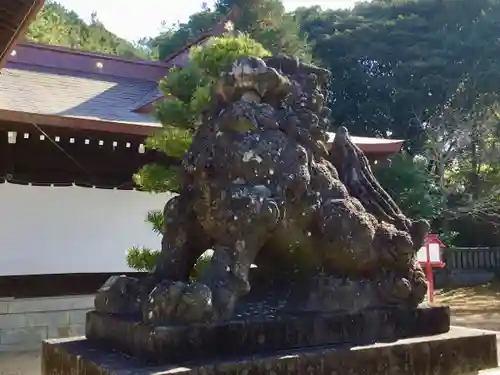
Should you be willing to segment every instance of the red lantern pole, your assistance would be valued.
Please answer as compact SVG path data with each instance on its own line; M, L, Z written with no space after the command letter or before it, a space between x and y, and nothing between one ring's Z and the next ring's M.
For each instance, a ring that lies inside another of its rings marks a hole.
M431 259L431 250L430 246L435 245L439 246L438 251L446 246L441 242L436 234L430 234L426 237L424 245L417 253L417 257L421 266L424 270L428 283L428 299L430 303L434 302L434 279L433 268L444 268L445 264L442 259L442 253L438 254L437 258L434 253L434 260Z
M426 275L428 283L428 298L430 303L434 303L434 281L433 268L431 263L430 254L429 244L428 241L425 245L427 258L426 265L425 264L426 271Z

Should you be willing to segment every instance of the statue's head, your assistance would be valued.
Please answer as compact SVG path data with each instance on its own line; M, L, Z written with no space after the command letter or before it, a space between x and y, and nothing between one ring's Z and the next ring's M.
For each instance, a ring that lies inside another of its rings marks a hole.
M229 104L242 99L249 102L258 103L277 104L292 91L292 83L287 77L273 68L268 66L263 59L252 57L242 57L233 62L229 69L224 72L214 86L214 93L223 104Z

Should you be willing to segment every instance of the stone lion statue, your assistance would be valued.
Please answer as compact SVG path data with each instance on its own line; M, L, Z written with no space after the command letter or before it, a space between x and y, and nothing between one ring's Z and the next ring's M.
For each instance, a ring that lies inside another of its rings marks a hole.
M425 221L413 221L406 217L377 181L364 154L351 140L345 127L337 129L331 150L327 145L330 110L325 105L330 72L286 56L275 56L262 59L246 57L234 62L213 87L213 106L206 114L183 161L182 187L179 195L167 202L164 209L165 227L161 251L156 268L146 280L140 281L124 277L111 279L96 296L96 310L117 313L141 311L144 321L160 324L230 320L239 298L250 292L249 270L252 264L268 272L266 277L273 278L274 273L306 282L321 275L328 280L329 287L311 290L307 298L313 309L328 310L322 301L328 293L334 310L395 306L413 308L423 300L427 290L426 279L414 255L422 245L430 225ZM213 249L213 256L206 272L195 282L189 282L189 275L198 257L208 249Z

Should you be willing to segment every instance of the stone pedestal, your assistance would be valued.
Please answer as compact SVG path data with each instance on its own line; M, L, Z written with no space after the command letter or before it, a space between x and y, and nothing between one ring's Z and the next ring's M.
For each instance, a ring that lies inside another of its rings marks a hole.
M429 307L413 309L373 309L351 314L341 313L282 313L273 317L243 318L220 324L196 324L184 326L152 326L129 317L92 312L87 314L86 337L67 340L48 340L43 344L42 375L112 375L141 374L232 375L282 375L289 374L306 375L322 374L337 375L348 374L395 375L404 374L427 375L457 375L497 367L496 335L464 329L450 329L450 311L448 307Z
M448 332L450 324L450 314L448 306L407 310L400 309L368 310L352 314L310 313L280 314L273 318L257 318L234 320L224 324L196 324L184 326L153 326L130 319L94 312L87 313L86 338L96 347L113 348L130 355L160 364L198 360L204 361L218 359L235 358L250 355L265 355L281 350L327 345L364 345L379 342L390 342L402 338L439 334Z
M423 337L404 339L391 343L381 343L363 346L338 345L286 350L262 355L244 356L219 361L211 360L155 365L111 350L97 347L89 340L84 338L49 340L44 343L42 359L42 375L150 375L157 374L196 375L243 374L262 375L266 374L281 375L327 374L372 375L447 375L474 374L479 371L497 367L496 334L483 334L475 330L453 328L447 333ZM222 343L220 345L232 346L232 342Z

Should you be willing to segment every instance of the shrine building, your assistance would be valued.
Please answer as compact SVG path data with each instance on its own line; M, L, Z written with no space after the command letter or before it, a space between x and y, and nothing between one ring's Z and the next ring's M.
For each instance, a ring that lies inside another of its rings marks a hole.
M92 293L109 275L133 272L126 265L125 252L133 244L159 249L160 239L143 220L148 210L161 209L171 194L152 194L134 189L132 174L147 163L173 164L177 161L162 153L144 149L145 138L161 126L151 114L154 102L164 100L157 83L173 66L182 67L187 62L189 49L225 32L239 12L233 9L212 29L162 61L144 61L53 46L30 43L22 40L22 35L42 4L41 0L0 0L1 9L8 9L8 13L0 13L0 208L4 218L0 236L0 297L25 297ZM400 150L404 141L371 138L353 137L354 142L365 152L371 161L384 159Z

